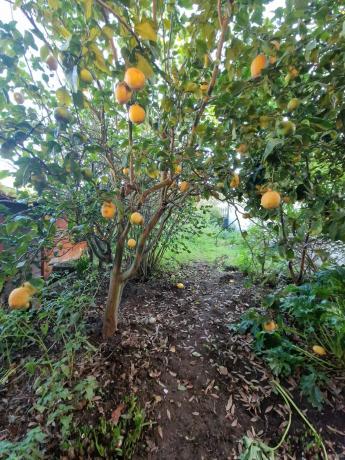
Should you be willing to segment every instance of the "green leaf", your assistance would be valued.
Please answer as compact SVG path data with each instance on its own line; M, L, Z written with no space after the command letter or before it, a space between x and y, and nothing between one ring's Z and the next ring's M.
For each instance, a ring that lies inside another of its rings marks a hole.
M136 24L135 27L135 32L144 40L148 40L156 42L157 40L157 35L154 24L152 21L148 20L142 20L141 22Z
M85 16L86 20L89 20L92 14L92 12L93 0L84 0L84 6Z
M137 62L136 67L142 71L147 79L151 78L154 74L152 67L147 59L140 54L139 53L135 53L136 58Z
M268 157L274 150L277 146L285 144L283 143L285 142L281 139L278 139L274 138L269 140L266 146L265 151L263 156L263 160L266 160Z

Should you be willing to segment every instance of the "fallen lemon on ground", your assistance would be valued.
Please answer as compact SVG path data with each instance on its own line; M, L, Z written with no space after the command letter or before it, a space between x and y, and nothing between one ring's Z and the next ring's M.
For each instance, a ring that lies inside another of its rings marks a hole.
M135 248L137 243L136 240L131 238L131 239L128 240L127 244L128 248L132 249Z
M31 298L37 290L28 282L25 282L22 286L13 290L12 291L9 296L8 302L11 309L25 309L29 308Z
M279 207L280 206L281 198L279 193L275 191L267 191L262 195L261 202L261 206L266 209L274 209Z
M272 332L278 329L278 326L276 322L272 320L270 321L268 321L263 324L263 329L267 332Z
M145 119L145 110L138 104L133 104L129 109L129 118L131 122L135 124L139 124L143 122Z
M111 219L115 216L116 212L116 207L114 203L107 201L102 204L101 211L102 216L107 219Z
M130 88L134 90L139 90L143 88L145 84L145 75L140 69L133 67L126 69L124 80L125 82L129 87Z
M312 348L313 352L318 355L323 356L325 356L327 353L324 347L318 345L314 345Z
M185 287L183 283L177 283L176 286L178 289L184 289Z
M144 219L142 215L138 212L135 212L131 214L130 218L130 222L135 225L142 225L144 223Z

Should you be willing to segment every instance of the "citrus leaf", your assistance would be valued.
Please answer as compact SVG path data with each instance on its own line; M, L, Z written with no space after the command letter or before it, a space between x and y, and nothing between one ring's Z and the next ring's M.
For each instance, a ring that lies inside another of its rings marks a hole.
M84 6L85 16L86 20L89 20L91 16L92 12L93 0L84 0Z
M137 62L136 67L142 71L147 79L151 78L154 74L153 70L150 64L147 59L140 54L138 53L135 54Z
M157 35L156 31L152 22L148 20L142 20L141 22L135 25L135 31L142 39L156 42L157 40Z

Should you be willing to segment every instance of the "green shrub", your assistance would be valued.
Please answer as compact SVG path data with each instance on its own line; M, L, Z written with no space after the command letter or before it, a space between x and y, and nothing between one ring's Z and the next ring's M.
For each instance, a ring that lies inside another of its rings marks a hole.
M270 310L260 313L255 310L250 310L243 316L241 322L234 328L241 333L250 332L255 339L253 344L254 350L264 358L275 375L286 377L290 375L296 376L301 374L300 385L302 392L315 407L320 408L323 400L321 389L327 382L327 374L345 368L345 267L334 267L329 269L318 272L312 280L300 286L290 285L281 291L266 298L263 305ZM265 322L274 315L277 327L272 331L266 331L264 327ZM313 351L313 345L319 345L325 349L326 355L321 357Z

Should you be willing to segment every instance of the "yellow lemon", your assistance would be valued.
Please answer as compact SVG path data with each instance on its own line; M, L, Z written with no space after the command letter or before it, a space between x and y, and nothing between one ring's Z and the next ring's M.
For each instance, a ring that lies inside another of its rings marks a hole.
M131 214L130 218L130 222L135 225L142 225L144 223L144 219L142 215L138 212L135 212Z
M139 124L142 123L145 119L145 110L138 104L134 104L130 106L129 111L129 118L131 122L135 124Z
M280 206L281 198L279 193L275 191L267 191L262 195L261 202L261 206L266 209L274 209L279 207Z
M145 75L140 69L133 67L126 69L124 80L127 85L132 89L135 90L139 90L143 88L145 84Z
M131 239L128 240L127 244L128 248L132 249L135 248L137 243L136 240L131 238Z

